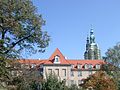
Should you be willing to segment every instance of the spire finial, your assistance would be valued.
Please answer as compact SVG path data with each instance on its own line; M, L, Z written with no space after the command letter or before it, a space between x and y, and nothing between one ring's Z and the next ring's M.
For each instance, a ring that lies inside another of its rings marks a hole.
M93 28L91 24L90 35L90 43L95 43L95 38Z
M93 30L93 25L91 23L91 27L90 32L92 35L94 33Z

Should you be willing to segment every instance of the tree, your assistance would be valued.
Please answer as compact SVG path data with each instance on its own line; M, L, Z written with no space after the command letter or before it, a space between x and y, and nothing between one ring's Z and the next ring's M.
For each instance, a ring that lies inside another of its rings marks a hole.
M79 87L75 84L74 84L70 86L66 86L65 82L66 84L66 81L64 80L60 80L60 78L58 78L58 76L52 73L48 75L47 76L45 80L43 80L42 85L42 90L83 90L85 89L77 88Z
M120 43L117 43L116 45L111 48L109 48L105 54L105 56L106 54L105 59L108 64L104 66L106 68L104 68L106 72L114 78L118 85L118 90L120 90Z
M117 43L113 48L109 48L105 54L106 55L105 58L106 56L106 61L115 66L118 67L120 66L120 43Z
M20 63L14 62L15 63L11 63L13 64L9 71L11 70L12 74L12 80L10 80L6 83L8 83L8 87L6 88L10 89L14 90L12 89L17 90L40 90L41 86L41 83L43 79L43 77L39 70L38 71L38 67L36 67L36 66L31 68L31 65L24 65L26 64L21 65Z
M68 86L68 90L83 90L85 89L79 88L78 87L76 84L74 84L72 85L69 87Z
M9 78L8 75L8 71L6 67L6 64L10 62L10 60L11 60L15 59L19 57L21 52L25 49L29 52L32 53L30 52L34 53L38 51L39 52L44 52L46 47L50 44L49 43L50 38L46 31L42 31L41 27L45 24L45 22L42 17L42 15L37 14L36 8L33 4L31 0L0 0L0 81L1 83L4 79L2 78Z
M84 84L81 86L84 88L91 88L91 90L93 89L94 90L117 90L116 85L116 84L113 78L106 74L107 73L103 71L99 71L89 77L85 80L84 79Z
M35 6L34 7L32 1L28 0L1 0L0 3L0 54L7 54L8 57L12 57L8 54L12 54L12 56L13 56L20 52L20 51L24 49L33 50L42 51L46 50L44 48L48 46L48 44L49 40L50 40L48 35L47 32L43 32L41 29L42 25L46 24L45 23L45 21L43 20L41 15L37 14ZM37 48L33 47L36 46Z
M68 90L67 87L66 85L65 87L65 81L62 81L59 79L58 78L56 75L51 73L52 74L47 75L46 80L43 81L42 86L42 90Z

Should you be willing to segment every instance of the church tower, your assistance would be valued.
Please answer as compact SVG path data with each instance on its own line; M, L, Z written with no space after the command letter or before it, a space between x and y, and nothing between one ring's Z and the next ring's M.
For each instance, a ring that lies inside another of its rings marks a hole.
M95 41L95 38L93 29L91 29L90 32L90 36L87 36L86 45L86 50L84 54L84 59L91 59L89 60L101 59L101 55L100 50L98 45Z

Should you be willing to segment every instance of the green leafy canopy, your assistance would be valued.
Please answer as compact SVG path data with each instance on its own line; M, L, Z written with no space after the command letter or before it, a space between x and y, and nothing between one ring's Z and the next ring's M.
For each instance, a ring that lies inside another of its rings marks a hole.
M48 45L50 40L50 38L47 32L41 30L42 25L46 24L41 15L37 14L36 9L32 2L33 1L27 0L0 0L0 54L12 54L12 56L16 55L16 53L20 53L21 50L26 49L31 52L32 51L41 51L43 52ZM35 48L36 47L38 48Z

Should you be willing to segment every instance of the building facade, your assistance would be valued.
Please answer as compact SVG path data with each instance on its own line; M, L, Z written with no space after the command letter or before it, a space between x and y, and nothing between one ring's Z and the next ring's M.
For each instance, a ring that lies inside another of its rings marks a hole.
M58 48L54 51L54 53L50 56L51 57L45 60L44 59L42 60L30 60L32 59L26 60L28 59L23 60L19 60L20 63L23 64L30 64L33 69L36 65L38 67L39 65L39 70L43 75L45 79L50 73L51 73L55 74L60 80L64 80L66 81L66 85L69 86L72 84L74 84L78 85L82 83L84 79L85 79L96 72L96 71L100 70L102 64L106 64L105 63L102 59L101 61L100 51L97 44L95 42L95 37L93 33L93 29L91 29L90 36L91 37L87 37L87 41L85 55L84 53L85 59L81 60L77 60L77 59L74 60L68 59L67 60Z

